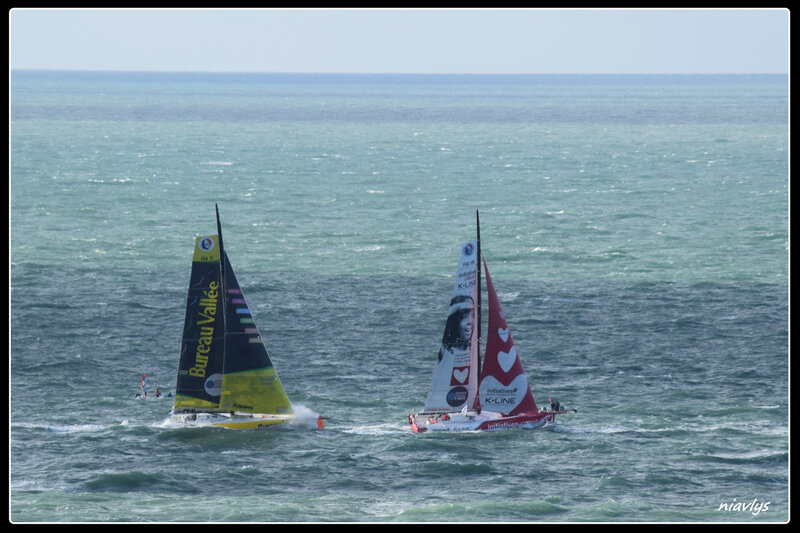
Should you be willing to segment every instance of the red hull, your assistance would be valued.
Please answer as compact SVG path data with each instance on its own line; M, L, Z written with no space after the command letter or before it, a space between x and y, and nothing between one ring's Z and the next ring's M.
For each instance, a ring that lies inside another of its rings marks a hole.
M540 412L536 413L525 413L518 415L504 417L499 419L486 421L479 425L476 431L483 431L503 429L509 429L525 427L538 427L547 423L553 423L555 420L555 413L549 412Z

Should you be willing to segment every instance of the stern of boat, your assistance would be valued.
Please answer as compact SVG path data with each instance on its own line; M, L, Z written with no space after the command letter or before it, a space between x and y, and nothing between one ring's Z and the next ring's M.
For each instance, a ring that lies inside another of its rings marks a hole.
M408 415L409 424L411 428L414 433L421 433L427 430L425 426L420 427L417 422L417 413L413 413Z

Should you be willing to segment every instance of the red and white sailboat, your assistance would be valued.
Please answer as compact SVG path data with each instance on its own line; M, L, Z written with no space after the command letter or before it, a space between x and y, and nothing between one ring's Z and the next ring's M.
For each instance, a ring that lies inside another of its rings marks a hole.
M540 410L535 401L486 264L481 255L479 218L476 211L477 238L462 245L453 297L429 393L423 412L409 414L408 420L413 432L440 431L463 432L486 431L517 428L538 428L555 421L555 416L567 412L556 405L547 410ZM480 360L481 334L481 263L485 272L488 298L488 329L485 355L482 368Z

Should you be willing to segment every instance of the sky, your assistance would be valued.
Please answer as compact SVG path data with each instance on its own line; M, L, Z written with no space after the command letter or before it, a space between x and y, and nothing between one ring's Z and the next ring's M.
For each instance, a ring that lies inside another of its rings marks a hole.
M789 72L789 10L781 9L284 9L12 9L9 13L10 69L145 71L362 73L590 74L756 74Z

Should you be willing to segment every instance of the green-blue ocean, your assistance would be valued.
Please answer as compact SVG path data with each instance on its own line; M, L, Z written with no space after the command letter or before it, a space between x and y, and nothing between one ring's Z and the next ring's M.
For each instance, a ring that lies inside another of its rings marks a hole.
M789 514L789 161L788 76L782 75L351 75L12 71L10 77L10 269L9 520L15 522L787 522ZM167 426L171 398L134 400L145 372L149 388L174 393L194 239L216 233L215 204L219 206L225 247L280 379L295 407L323 414L326 429L281 428L247 431ZM424 405L444 327L461 243L475 237L475 211L480 210L482 248L537 403L553 398L574 411L542 429L465 434L414 434L406 416Z

